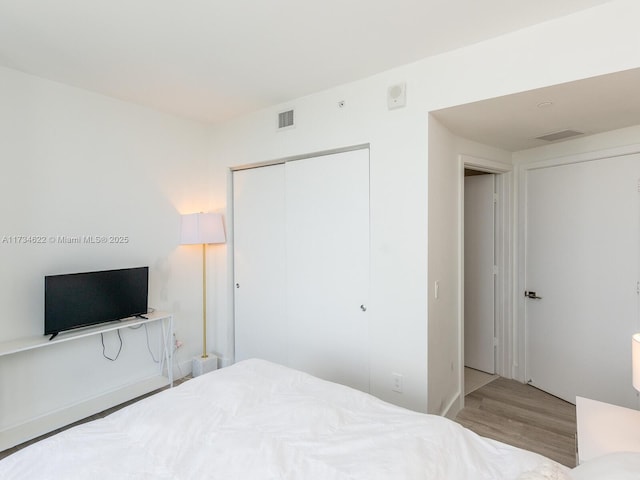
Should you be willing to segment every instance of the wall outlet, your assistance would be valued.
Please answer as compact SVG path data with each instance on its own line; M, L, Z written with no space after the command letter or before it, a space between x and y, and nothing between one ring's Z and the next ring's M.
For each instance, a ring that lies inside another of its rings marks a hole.
M403 393L403 375L398 373L392 373L392 391L399 393Z

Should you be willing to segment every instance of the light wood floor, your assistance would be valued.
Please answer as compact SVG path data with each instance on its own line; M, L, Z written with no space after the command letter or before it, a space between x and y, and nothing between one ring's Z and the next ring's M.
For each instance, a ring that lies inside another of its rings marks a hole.
M464 369L464 391L466 395L480 388L494 380L498 378L498 375L495 375L484 372L465 366Z
M576 415L575 406L531 386L502 378L498 378L466 396L464 409L459 412L456 421L480 435L501 441L508 444L539 453L570 467L575 467L575 449Z

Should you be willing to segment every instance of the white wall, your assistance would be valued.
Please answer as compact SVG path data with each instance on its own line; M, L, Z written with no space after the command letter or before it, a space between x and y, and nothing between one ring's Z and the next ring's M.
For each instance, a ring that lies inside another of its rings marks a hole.
M271 160L289 156L372 142L370 151L371 171L371 267L370 302L367 312L371 321L369 336L371 344L371 390L378 396L417 409L425 410L426 386L426 302L424 296L426 285L426 223L415 224L415 215L427 218L426 186L427 178L426 149L426 114L407 109L389 112L386 107L386 89L389 84L404 79L395 75L374 78L364 84L347 85L296 101L295 106L297 124L294 129L278 132L275 127L278 108L265 110L215 129L213 163L229 167ZM391 392L391 372L404 374L405 395ZM230 342L216 347L227 352L233 348ZM341 109L337 106L339 100L345 100L345 107ZM415 362L416 356L421 356L421 362ZM227 329L231 329L231 316Z
M176 332L185 345L178 353L178 360L185 361L199 351L201 324L200 251L191 247L179 247L179 213L214 209L225 202L212 194L208 168L209 131L207 126L0 67L0 156L3 168L0 177L0 301L3 313L0 319L0 342L43 333L43 275L146 265L150 266L150 307L175 312ZM156 373L156 367L147 351L144 329L122 331L124 346L120 359L114 363L103 358L99 336L0 359L0 431L65 407L108 393L124 385L135 384ZM115 245L65 244L11 244L1 239L14 235L128 235L129 243ZM115 354L116 342L113 336L106 338L110 354Z
M450 238L450 231L440 232L428 218L434 207L457 213L458 207L450 193L457 188L457 178L447 166L433 162L429 152L440 151L441 147L432 145L427 132L432 131L428 111L640 66L640 33L635 24L640 15L640 4L632 0L619 0L572 15L389 71L349 84L267 109L214 128L211 161L217 172L228 167L364 143L371 144L371 299L371 377L372 393L384 399L418 410L427 411L427 376L434 376L429 381L429 411L437 411L457 395L459 382L450 380L446 370L459 352L448 353L444 359L428 353L427 344L460 349L453 337L458 332L448 324L458 313L454 304L429 310L429 339L427 343L427 312L432 279L437 275L455 287L460 276L455 260L441 266L441 272L428 271L427 264L449 256L451 246L442 241L442 249L429 246L440 234ZM387 111L385 98L387 86L406 81L408 105L404 109ZM227 291L223 309L227 314L227 324L219 326L217 350L232 352L231 292ZM297 127L283 132L275 132L276 113L290 107L296 109ZM405 394L394 394L390 388L390 373L394 371L405 374ZM444 178L429 178L439 170L446 169ZM458 153L475 154L462 150L469 142L460 141ZM336 107L339 100L345 100L345 109ZM438 184L438 192L428 192L433 184ZM454 363L453 377L460 367Z
M463 209L460 200L462 194L464 169L462 155L500 168L511 168L511 152L456 136L438 121L434 116L430 114L428 131L429 145L429 213L428 218L429 238L428 287L429 291L428 306L429 315L428 328L428 412L454 417L462 406L463 352L463 299L462 282L463 259L460 254L462 246ZM438 282L438 298L435 297L435 286Z
M456 149L456 137L431 115L428 132L429 138L429 183L428 188L429 200L428 219L429 237L428 250L429 254L428 273L428 310L429 314L428 331L428 413L445 414L460 395L460 381L461 357L460 353L461 327L459 320L459 251L458 226L461 218L458 205L460 169ZM436 282L438 286L436 297Z

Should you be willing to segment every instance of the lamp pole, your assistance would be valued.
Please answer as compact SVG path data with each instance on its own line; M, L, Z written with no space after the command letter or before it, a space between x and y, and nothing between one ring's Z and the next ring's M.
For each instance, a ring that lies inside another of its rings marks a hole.
M206 344L207 340L207 315L206 284L206 245L204 242L202 245L203 277L202 286L203 284L203 309L203 350L201 358L207 358L207 348Z

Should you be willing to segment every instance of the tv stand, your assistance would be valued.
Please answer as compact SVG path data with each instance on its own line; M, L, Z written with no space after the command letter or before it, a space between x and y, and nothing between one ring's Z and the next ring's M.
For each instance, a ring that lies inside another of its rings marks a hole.
M49 339L49 341L53 340L58 334L60 332L55 332L57 333L53 333Z
M49 346L86 337L108 332L141 325L152 322L160 322L162 327L162 334L161 344L162 352L160 364L160 375L165 375L165 368L169 385L173 387L173 315L156 311L145 316L133 317L115 322L62 332L55 334L48 338L44 335L33 336L0 343L0 357L26 351Z

